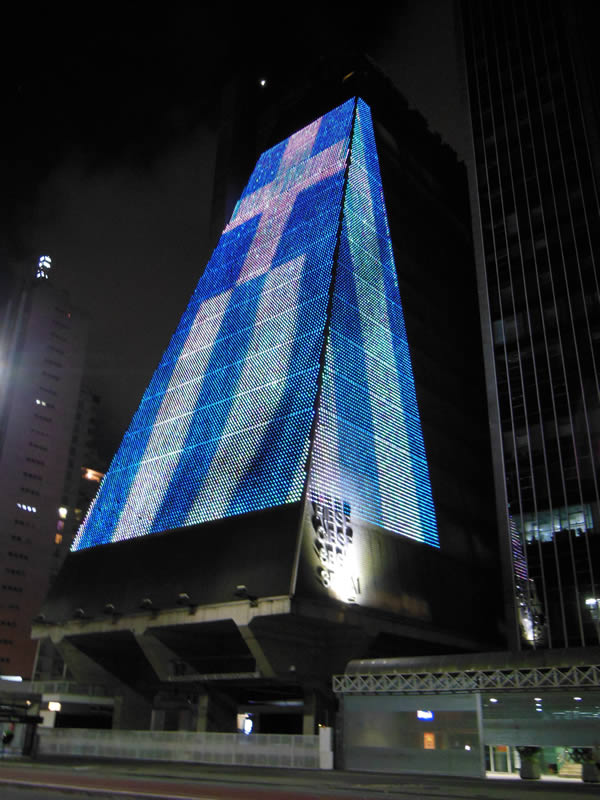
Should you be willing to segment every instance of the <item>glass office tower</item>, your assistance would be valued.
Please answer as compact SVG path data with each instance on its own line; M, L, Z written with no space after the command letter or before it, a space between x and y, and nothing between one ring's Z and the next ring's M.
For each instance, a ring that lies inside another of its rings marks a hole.
M554 0L523 2L465 2L461 4L467 80L473 137L473 158L470 173L497 494L504 532L507 589L514 602L515 638L534 646L588 646L599 642L600 552L598 473L600 454L600 421L598 363L600 324L598 269L599 247L597 115L586 59L583 20Z

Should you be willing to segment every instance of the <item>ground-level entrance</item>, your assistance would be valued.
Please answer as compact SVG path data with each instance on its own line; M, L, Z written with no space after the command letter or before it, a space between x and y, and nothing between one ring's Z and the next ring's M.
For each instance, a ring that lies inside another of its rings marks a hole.
M583 767L579 754L580 748L558 747L545 747L540 749L539 757L541 774L555 775L560 777L581 778ZM502 745L485 745L484 752L486 773L492 775L500 777L507 775L519 774L521 763L521 755L517 747Z

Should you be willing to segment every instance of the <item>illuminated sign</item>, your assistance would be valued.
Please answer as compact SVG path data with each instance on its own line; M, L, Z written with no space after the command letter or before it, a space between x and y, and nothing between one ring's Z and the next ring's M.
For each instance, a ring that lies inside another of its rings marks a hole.
M433 720L434 718L434 712L430 710L417 710L417 718L421 720Z
M427 465L369 108L362 100L350 100L262 155L206 268L73 544L75 550L297 502L306 496L315 510L314 544L320 559L319 580L350 602L361 592L353 559L352 518L439 547Z

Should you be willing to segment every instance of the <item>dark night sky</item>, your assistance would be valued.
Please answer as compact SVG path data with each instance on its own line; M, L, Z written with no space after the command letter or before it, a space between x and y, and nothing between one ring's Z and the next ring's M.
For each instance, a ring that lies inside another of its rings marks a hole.
M13 20L13 52L6 90L13 143L8 151L8 171L12 202L2 241L11 269L30 270L42 252L52 255L56 283L69 289L74 304L89 313L91 319L87 381L101 396L106 455L111 456L171 335L208 258L208 218L212 189L219 102L224 81L238 70L267 79L266 93L292 65L296 70L332 49L353 45L373 55L407 98L463 157L467 149L462 95L459 86L451 0L406 0L392 9L358 17L341 8L327 9L317 22L311 13L304 22L281 16L274 24L265 10L246 11L241 18L226 5L210 10L182 3L149 13L139 4L86 6L79 17L55 4Z

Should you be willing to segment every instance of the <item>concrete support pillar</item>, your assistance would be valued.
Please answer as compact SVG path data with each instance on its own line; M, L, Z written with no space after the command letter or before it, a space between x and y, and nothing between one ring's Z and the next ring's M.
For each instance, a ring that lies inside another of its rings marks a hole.
M258 641L249 625L238 624L238 628L256 663L256 667L263 677L274 677L275 673L274 669L261 645Z
M196 719L195 730L198 732L206 732L210 730L209 725L209 697L207 692L199 695L196 707Z
M72 642L63 638L54 644L77 682L101 685L111 690L114 694L113 729L148 730L150 726L152 705L146 698L134 691L101 665L76 647Z
M80 683L86 683L97 684L107 686L112 686L121 682L113 674L109 672L101 665L79 649L69 640L63 638L54 642L57 649L75 680Z
M130 690L127 690L115 696L114 701L113 719L112 726L114 730L150 730L152 714L152 704L140 695Z
M237 703L232 699L223 693L214 691L200 694L196 707L195 730L199 732L237 732Z
M166 681L172 676L180 674L189 674L195 671L190 665L185 662L172 650L165 645L155 636L150 633L146 632L142 634L134 634L137 643L152 667L158 679L162 681Z
M165 728L165 711L162 709L152 709L150 729L153 731L163 731Z
M303 735L313 735L319 733L319 726L331 727L334 723L335 717L335 711L334 700L322 691L306 687L304 693L303 730Z
M314 735L316 731L318 708L318 696L316 692L312 690L306 690L304 696L303 727L302 731L303 735Z

